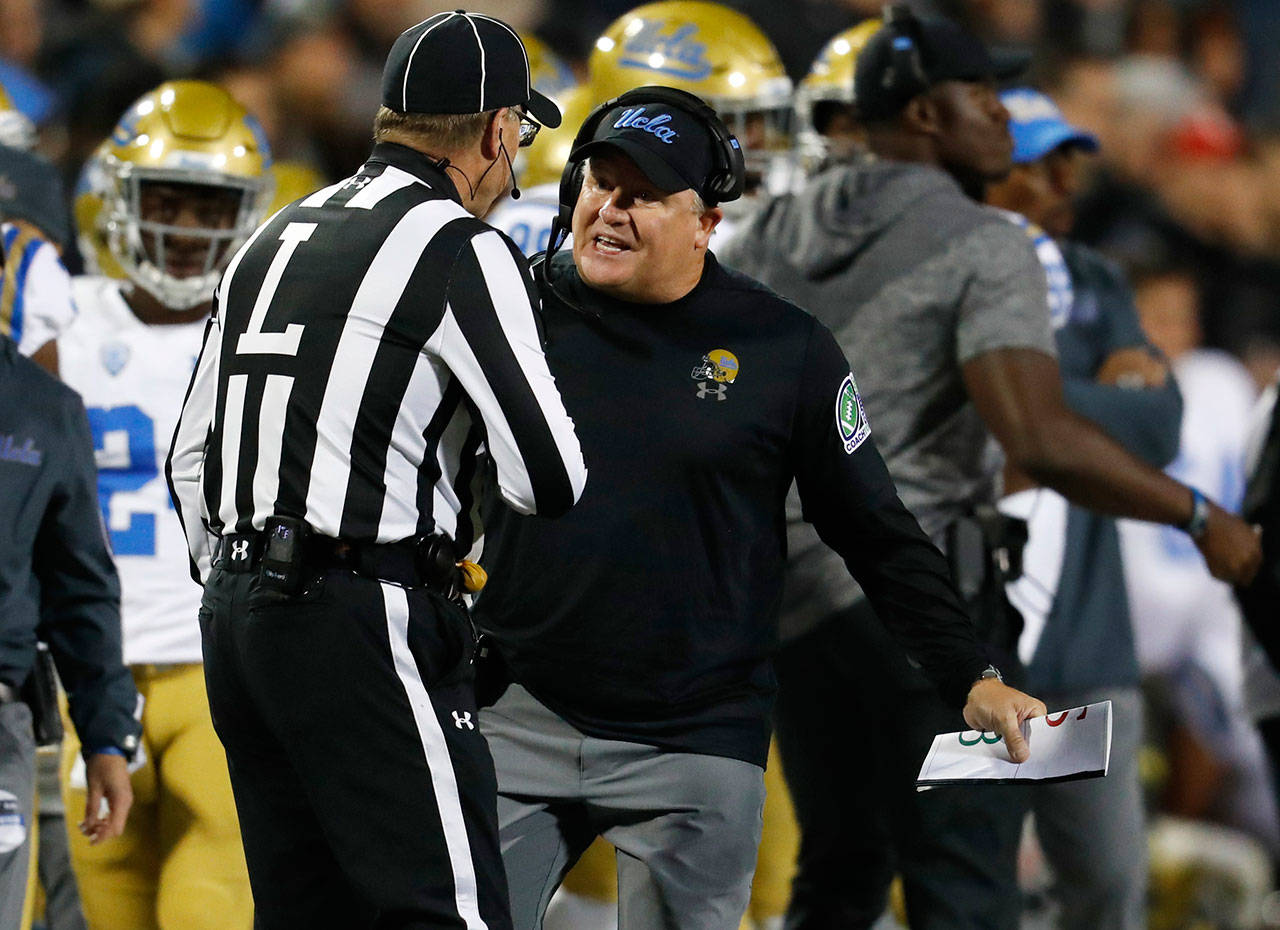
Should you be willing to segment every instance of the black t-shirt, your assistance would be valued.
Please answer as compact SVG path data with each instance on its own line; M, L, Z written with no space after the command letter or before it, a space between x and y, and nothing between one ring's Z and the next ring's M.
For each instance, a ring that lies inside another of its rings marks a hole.
M687 296L665 305L625 303L586 289L566 253L550 265L554 291L541 282L548 361L583 448L589 476L582 499L567 515L554 519L521 516L500 505L488 507L483 561L490 579L474 611L480 627L492 636L515 679L555 712L589 735L765 763L774 681L770 664L785 566L784 499L794 478L808 518L848 565L897 637L951 699L960 702L985 665L942 559L899 500L870 433L847 361L829 331L811 316L745 276L722 267L709 254L701 281Z

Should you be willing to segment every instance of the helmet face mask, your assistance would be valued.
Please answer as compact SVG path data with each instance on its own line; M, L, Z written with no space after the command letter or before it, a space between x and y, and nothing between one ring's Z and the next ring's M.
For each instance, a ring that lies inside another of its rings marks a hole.
M190 310L209 301L224 266L262 219L271 194L269 150L260 126L224 90L201 81L171 81L142 97L128 111L95 156L98 164L87 174L86 218L95 228L80 234L100 237L120 274L175 312ZM89 207L95 184L102 203L94 218Z
M255 229L261 217L261 183L223 179L211 184L211 177L197 173L132 168L116 165L112 174L106 226L107 247L127 277L174 311L188 310L209 300L228 259ZM174 222L174 213L193 216L196 222ZM189 206L180 210L177 204L185 201Z

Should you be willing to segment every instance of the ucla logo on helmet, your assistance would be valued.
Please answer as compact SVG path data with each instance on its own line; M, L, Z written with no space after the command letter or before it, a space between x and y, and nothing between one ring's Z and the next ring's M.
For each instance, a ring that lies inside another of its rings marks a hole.
M706 78L711 72L712 66L706 55L707 46L695 38L698 33L698 25L691 23L680 24L669 35L663 35L664 22L659 20L642 20L640 29L626 40L619 63L622 67L648 70L696 81Z

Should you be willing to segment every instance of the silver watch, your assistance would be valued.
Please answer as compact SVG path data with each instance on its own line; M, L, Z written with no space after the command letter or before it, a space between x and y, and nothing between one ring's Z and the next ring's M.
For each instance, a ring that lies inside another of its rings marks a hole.
M998 668L992 664L987 666L979 676L978 681L993 679L1003 683L1003 677Z

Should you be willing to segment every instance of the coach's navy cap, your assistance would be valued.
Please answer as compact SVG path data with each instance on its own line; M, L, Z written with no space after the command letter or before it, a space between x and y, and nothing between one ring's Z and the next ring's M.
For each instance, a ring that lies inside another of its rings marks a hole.
M668 193L692 188L711 203L715 200L704 189L714 166L712 136L706 127L688 111L665 103L640 101L636 103L620 105L605 113L598 123L592 138L571 152L569 161L578 161L606 148L618 149L631 158L650 181Z
M936 84L948 81L1006 80L1023 73L1032 60L1027 52L988 49L978 38L953 21L943 18L919 18L906 14L905 20L897 24L886 24L870 37L856 60L854 82L854 103L861 119L884 118L898 113L913 96ZM919 71L913 78L898 72L913 69L918 61Z
M439 13L401 33L388 55L382 78L382 101L385 106L399 113L448 114L478 113L503 107L524 106L535 120L551 129L560 125L562 115L553 101L532 88L529 57L520 38L509 25L493 17L459 10Z

